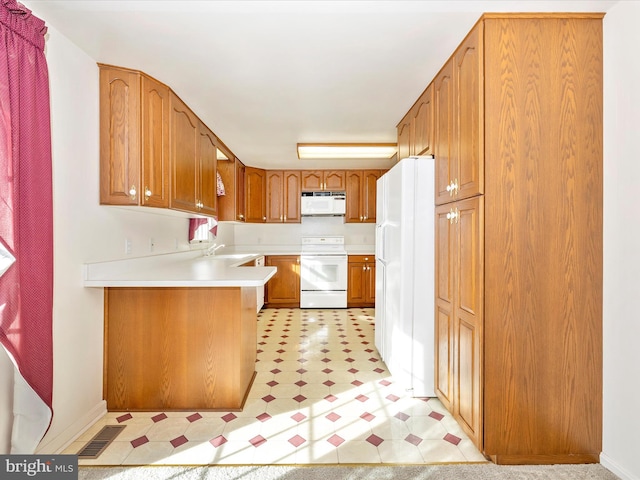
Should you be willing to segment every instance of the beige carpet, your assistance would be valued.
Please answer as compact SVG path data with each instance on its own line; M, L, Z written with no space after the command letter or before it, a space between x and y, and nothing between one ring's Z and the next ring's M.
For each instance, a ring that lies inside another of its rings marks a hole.
M245 466L231 467L227 466L141 467L80 467L78 479L89 480L107 479L112 480L358 480L362 479L383 480L497 480L507 479L528 480L618 480L618 477L600 465L506 466L497 466L493 464L457 464L452 465L402 466L299 466Z

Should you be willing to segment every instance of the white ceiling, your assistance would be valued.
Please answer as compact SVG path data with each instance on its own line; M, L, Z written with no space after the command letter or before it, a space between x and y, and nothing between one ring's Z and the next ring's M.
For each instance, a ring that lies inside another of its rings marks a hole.
M66 36L98 62L141 70L170 86L245 164L266 168L356 168L387 167L389 162L365 160L335 161L297 160L296 143L317 142L396 142L395 127L483 12L514 11L605 11L618 1L603 0L435 1L213 1L172 1L24 0L25 4L54 28Z

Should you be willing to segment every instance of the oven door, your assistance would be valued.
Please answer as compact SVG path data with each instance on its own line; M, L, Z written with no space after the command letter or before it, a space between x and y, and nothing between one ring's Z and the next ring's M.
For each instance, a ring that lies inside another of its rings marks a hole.
M300 278L302 291L346 291L347 287L347 255L327 255L303 254L301 257L301 271Z

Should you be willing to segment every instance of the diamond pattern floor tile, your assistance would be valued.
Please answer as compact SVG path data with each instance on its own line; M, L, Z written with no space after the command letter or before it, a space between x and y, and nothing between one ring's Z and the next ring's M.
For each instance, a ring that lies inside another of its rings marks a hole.
M105 425L126 425L125 429L97 460L80 460L80 465L108 465L150 463L163 464L302 464L478 462L484 458L437 399L418 399L409 397L390 375L374 346L374 309L303 310L299 309L263 309L258 316L258 349L255 380L242 412L110 412L94 426L98 430ZM85 442L77 441L64 453L73 453L83 447Z

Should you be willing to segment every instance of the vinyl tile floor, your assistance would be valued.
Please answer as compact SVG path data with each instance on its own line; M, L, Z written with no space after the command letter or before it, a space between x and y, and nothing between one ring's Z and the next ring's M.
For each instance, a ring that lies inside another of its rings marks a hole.
M126 425L124 429L97 459L80 459L79 465L137 465L262 464L425 464L487 461L436 398L412 398L395 382L374 346L374 309L313 310L309 309L263 309L258 316L258 351L256 367L257 374L243 410L239 412L109 412L66 449L64 453L78 453L104 425Z

